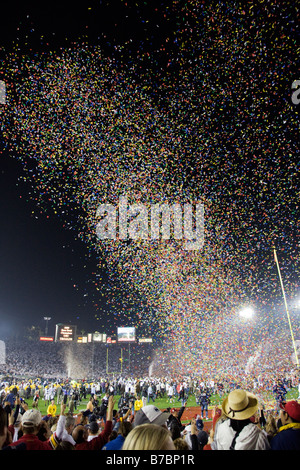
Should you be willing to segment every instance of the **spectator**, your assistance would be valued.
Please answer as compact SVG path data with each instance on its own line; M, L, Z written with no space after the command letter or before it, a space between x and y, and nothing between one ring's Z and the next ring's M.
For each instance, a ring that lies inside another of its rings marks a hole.
M50 437L52 433L50 428L48 420L44 419L43 418L40 422L38 431L37 436L40 441L46 442Z
M168 420L168 428L171 428L169 427L174 426L174 421L179 427L181 433L184 429L184 425L181 422L181 418L185 409L185 406L182 406L179 410L174 408L171 409L171 413Z
M92 413L94 409L93 400L93 396L90 396L89 400L86 406L86 411L90 411L88 412Z
M15 404L16 405L15 410L13 414L8 415L9 419L9 424L8 429L12 436L12 441L14 442L18 440L18 436L21 426L21 415L22 411L24 413L28 408L26 404L24 402L21 407L21 401L19 397L17 397Z
M297 401L293 400L287 402L280 405L281 408L280 413L280 418L282 425L279 429L277 434L271 440L271 450L300 450L300 405Z
M62 421L59 421L56 432L52 434L50 438L45 441L41 441L38 437L38 434L41 426L42 418L41 414L37 408L28 410L23 414L22 419L22 428L23 434L18 440L13 443L9 444L10 445L18 446L19 444L24 443L26 444L26 450L50 450L54 449L61 438L62 432ZM61 416L64 412L64 407L62 407Z
M199 450L203 450L203 447L207 444L208 440L208 436L207 432L201 429L201 430L198 429L196 423L196 418L191 419L191 424L185 429L189 431L186 437L186 441L187 440L189 445L189 449L194 450L192 451Z
M148 394L147 392L147 388L145 385L142 390L142 398L143 406L146 406L147 404L147 398Z
M148 395L148 400L147 400L149 404L149 402L151 398L154 403L155 401L155 396L153 388L153 386L151 383L148 387L147 393Z
M168 385L168 389L167 391L168 395L168 399L170 403L175 401L174 394L174 388L173 384L169 384L171 385Z
M114 439L109 441L102 449L103 450L121 450L123 446L125 440L127 436L133 428L132 424L128 421L126 421L122 420L120 423L117 437Z
M174 441L182 437L181 434L180 425L179 427L178 423L174 420L173 419L168 427L168 428L171 434L171 436L173 440Z
M16 397L14 393L12 392L10 392L6 397L6 402L9 402L6 404L8 404L13 408L15 403Z
M143 407L143 402L140 396L141 395L138 395L136 400L134 402L134 413L135 413Z
M185 439L181 437L179 437L174 440L173 441L174 445L176 450L190 450L189 446Z
M209 437L207 432L203 430L199 431L198 430L197 436L198 446L198 450L203 450L204 446L208 443L208 437Z
M196 422L195 423L198 430L198 431L203 430L204 427L203 420L201 419L199 414L198 413L195 417Z
M62 387L58 384L57 388L56 388L57 404L59 404L61 400L61 397L60 399L62 392Z
M227 418L219 407L214 407L212 411L212 419L213 417L212 427L210 431L209 437L208 441L206 445L204 445L203 450L217 450L217 445L215 439L214 441L214 437L217 427ZM197 420L196 423L197 425Z
M104 429L98 436L90 441L88 441L88 434L87 429L84 425L79 425L74 428L72 435L76 443L75 450L100 450L108 441L110 435L112 431L112 421L114 404L114 400L112 394L109 398L107 411L106 422Z
M98 436L99 430L99 426L97 422L98 421L91 421L87 426L88 432L88 436L87 441L90 441Z
M167 421L170 416L170 412L163 412L153 405L146 405L138 411L137 412L134 418L134 422L133 423L134 427L144 424L149 424L166 425Z
M202 420L203 418L208 419L208 410L209 398L209 394L207 389L203 389L200 395L199 400L201 407Z
M69 442L73 447L76 444L72 436L72 433L75 426L75 418L70 414L65 415L67 416L63 415L60 417L62 425L62 431L61 440L64 442ZM64 445L64 449L65 449L66 445ZM63 449L59 449L62 450L64 450Z
M100 420L103 420L104 424L106 423L107 409L108 407L109 395L110 397L109 392L106 392L102 400L100 408L98 410L98 415Z
M66 441L62 440L56 447L55 450L76 450L74 445L69 442L70 441Z
M52 399L50 404L49 405L47 409L47 414L50 416L54 416L52 417L56 416L57 407L56 407L54 399Z
M276 435L278 431L275 418L272 414L269 414L267 417L265 426L264 427L264 431L266 434L268 438L269 442L271 442L272 438Z
M7 438L7 433L8 429L7 422L7 414L4 410L2 406L0 406L0 449L1 449Z
M223 413L229 418L218 426L215 438L217 445L217 450L265 450L270 448L267 437L260 428L249 419L255 414L258 409L258 400L253 394L241 389L236 389L231 392L222 404Z
M152 424L146 424L135 426L128 435L125 440L122 450L176 450L173 441L169 432L164 426L159 425L151 423Z

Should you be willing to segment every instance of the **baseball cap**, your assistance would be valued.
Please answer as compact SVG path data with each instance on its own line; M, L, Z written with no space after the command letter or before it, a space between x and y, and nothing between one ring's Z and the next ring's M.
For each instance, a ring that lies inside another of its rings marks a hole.
M153 424L162 425L166 423L171 413L167 412L163 412L153 405L147 405L142 408L136 412L134 420L133 425L136 426L143 424Z
M197 439L199 444L204 446L205 445L207 444L208 440L208 435L206 431L202 430L197 434Z
M89 423L87 427L89 428L92 433L95 433L99 431L99 427L97 422L95 421L93 421Z
M299 421L300 423L300 405L296 400L292 400L290 401L285 403L281 403L280 406L280 408L287 412L290 417L296 421Z
M25 427L38 426L42 419L41 413L36 409L30 409L32 410L28 410L23 414L22 419L22 425Z
M171 410L171 414L179 411L179 409L177 408L172 408Z

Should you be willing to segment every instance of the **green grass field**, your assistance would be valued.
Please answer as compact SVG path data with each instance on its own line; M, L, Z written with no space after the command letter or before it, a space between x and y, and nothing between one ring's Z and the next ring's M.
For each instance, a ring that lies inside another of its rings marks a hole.
M170 407L181 408L181 401L177 401L175 397L175 401L170 404L166 397L162 398L157 398L155 401L155 405L160 409L164 409ZM39 400L38 408L43 416L47 414L48 401L43 400L43 393ZM211 408L222 403L224 397L222 398L216 394L211 397L209 408ZM87 396L87 399L81 401L74 412L76 414L86 409L87 401L88 403L89 396ZM298 391L295 387L288 392L287 396L287 400L297 399ZM198 406L194 395L190 395L187 401L187 407L196 407ZM114 408L118 410L118 402L121 395L115 395L115 404ZM33 407L32 406L33 398L29 398L26 402L29 408ZM57 406L57 416L60 412L60 403ZM100 402L103 394L98 397ZM273 400L272 394L268 399ZM153 404L152 399L148 404ZM58 402L55 396L55 404ZM68 405L65 411L68 412Z

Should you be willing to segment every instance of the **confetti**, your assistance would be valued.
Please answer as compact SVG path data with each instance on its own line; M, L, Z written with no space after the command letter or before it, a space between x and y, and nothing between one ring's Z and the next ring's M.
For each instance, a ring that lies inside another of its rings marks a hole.
M297 142L298 110L291 100L291 84L296 78L295 20L292 5L281 2L248 2L242 6L234 2L202 2L194 0L183 6L177 2L165 8L164 19L173 25L166 37L151 36L136 46L130 39L114 46L114 52L105 55L100 47L80 42L57 51L26 55L10 52L5 59L6 105L0 108L3 141L6 150L23 162L24 180L32 183L31 197L39 211L52 210L66 228L73 230L99 259L99 272L90 277L98 293L93 299L99 321L105 326L107 318L101 301L109 298L109 310L115 315L115 324L134 323L138 329L155 338L163 353L155 361L155 369L221 376L226 373L236 378L243 374L273 373L293 367L291 342L273 252L276 247L288 298L294 301L299 293L299 163ZM98 240L96 234L97 208L102 202L117 206L120 196L127 196L131 204L179 204L201 202L205 208L205 240L203 250L184 251L181 240ZM255 318L247 321L239 316L240 309L248 304L254 306ZM292 319L295 336L300 340L299 321L294 308ZM103 269L109 273L110 283L105 292L101 274ZM141 9L139 18L146 28L148 10Z

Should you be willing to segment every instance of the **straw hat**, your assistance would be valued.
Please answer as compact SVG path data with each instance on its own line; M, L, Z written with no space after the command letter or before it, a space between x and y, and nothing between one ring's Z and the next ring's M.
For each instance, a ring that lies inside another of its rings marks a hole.
M222 402L222 409L225 415L230 418L237 420L242 420L247 419L254 415L258 408L258 401L256 397L252 393L245 391L241 389L236 389L231 392L226 399Z

